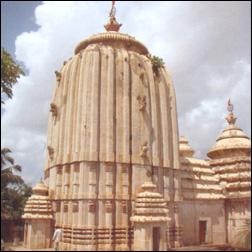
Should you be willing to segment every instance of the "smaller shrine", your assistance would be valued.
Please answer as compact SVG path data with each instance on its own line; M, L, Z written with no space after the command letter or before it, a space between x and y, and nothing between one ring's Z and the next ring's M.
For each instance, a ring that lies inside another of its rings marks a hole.
M46 185L41 181L32 189L33 193L32 196L27 200L26 204L22 218L25 219L24 242L24 246L30 249L47 248L51 248L51 241L53 229L53 214L51 202L48 196L48 189Z
M142 250L145 251L166 251L168 247L167 234L167 224L169 220L167 204L164 199L160 193L154 191L157 187L151 182L146 182L141 186L142 192L138 193L136 198L135 205L135 210L130 222L133 222L134 228L134 251Z

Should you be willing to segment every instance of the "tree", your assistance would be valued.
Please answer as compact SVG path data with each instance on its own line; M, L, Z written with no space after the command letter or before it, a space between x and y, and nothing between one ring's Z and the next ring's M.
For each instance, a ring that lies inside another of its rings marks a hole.
M21 217L27 198L32 194L32 190L29 186L24 183L23 179L18 175L14 173L23 171L22 170L21 166L17 165L12 157L10 156L11 150L7 148L3 148L1 151L1 217L6 218L10 218L15 219Z
M9 235L8 230L6 233L6 229L8 229L10 223L16 220L20 220L24 209L26 200L32 193L31 187L25 184L21 177L15 173L23 171L20 165L15 164L14 159L10 156L11 150L7 148L3 148L1 151L1 241L5 234L7 238ZM11 55L2 48L1 49L1 103L5 103L2 99L2 94L6 95L8 98L12 98L13 94L12 89L13 85L17 83L18 78L22 75L24 75L24 73L20 66L12 59ZM8 224L6 225L2 225L2 221L6 220Z
M7 95L8 98L12 98L13 96L12 88L15 83L16 85L18 78L22 75L24 75L24 73L20 66L14 61L9 53L3 48L1 48L1 94L3 94ZM5 103L4 102L1 96L1 103Z
M163 59L156 56L153 56L149 55L149 57L152 63L152 68L155 74L158 75L159 73L159 69L164 66L165 63L164 63Z
M22 170L21 166L14 164L14 159L8 154L11 153L11 150L7 148L3 148L2 150L1 148L1 192L11 184L14 185L21 184L23 183L23 179L18 175L14 174L14 172L21 172ZM9 166L8 167L8 162L11 165Z
M26 201L31 195L32 193L32 188L24 183L15 188L8 188L2 195L4 203L3 214L6 217L12 219L18 219L22 216L24 209Z

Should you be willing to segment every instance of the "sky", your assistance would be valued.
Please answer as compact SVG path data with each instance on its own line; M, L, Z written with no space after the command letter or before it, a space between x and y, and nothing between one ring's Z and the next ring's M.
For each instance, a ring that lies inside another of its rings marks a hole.
M214 144L218 136L227 125L225 118L227 114L227 101L230 97L234 107L234 113L238 118L236 124L251 138L251 3L247 1L206 1L202 2L176 1L116 1L116 18L122 25L120 32L130 34L145 45L151 54L163 58L166 67L172 77L176 92L179 126L179 135L187 137L198 158L206 158L206 153ZM111 5L111 1L83 1L59 2L47 1L43 2L35 1L1 1L2 36L1 43L26 70L26 76L21 77L13 90L13 99L7 100L2 107L1 120L2 147L7 147L11 149L16 162L21 165L23 169L22 174L26 182L33 185L42 177L45 160L47 135L47 124L49 112L49 106L55 82L55 76L54 71L59 69L63 61L73 56L75 46L81 41L96 33L104 32L103 26L107 21Z

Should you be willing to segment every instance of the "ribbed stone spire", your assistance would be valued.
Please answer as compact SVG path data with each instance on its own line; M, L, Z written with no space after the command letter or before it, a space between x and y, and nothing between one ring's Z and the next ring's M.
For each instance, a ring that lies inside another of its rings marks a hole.
M112 1L112 7L110 12L109 17L110 18L108 23L104 26L107 32L108 31L114 31L118 32L122 24L119 24L116 20L115 16L116 10L115 5L115 1Z

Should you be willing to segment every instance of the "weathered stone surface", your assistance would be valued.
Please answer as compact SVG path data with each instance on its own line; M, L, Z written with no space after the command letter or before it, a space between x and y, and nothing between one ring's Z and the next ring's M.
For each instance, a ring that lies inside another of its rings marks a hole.
M24 246L30 249L49 248L51 247L52 226L53 214L51 202L48 196L48 189L43 182L39 182L33 189L33 195L27 200L26 204L22 218L25 219L24 238Z

